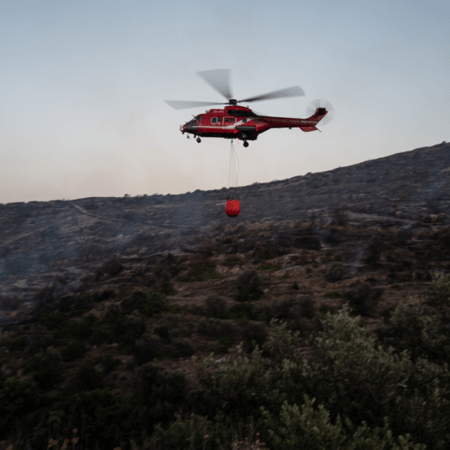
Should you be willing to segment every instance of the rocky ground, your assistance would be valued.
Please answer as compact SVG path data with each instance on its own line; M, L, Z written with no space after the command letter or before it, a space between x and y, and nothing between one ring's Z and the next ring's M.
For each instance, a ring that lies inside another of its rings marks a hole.
M295 295L310 295L323 299L323 294L369 278L376 284L421 283L428 280L432 271L446 271L450 252L446 227L450 226L450 144L443 143L330 171L238 188L242 212L236 219L228 218L224 212L227 190L201 191L179 195L161 195L115 198L90 198L68 201L13 203L0 205L0 264L1 326L30 319L39 304L51 298L71 300L81 293L94 292L108 288L132 289L146 285L154 267L172 255L189 265L189 258L196 258L201 247L208 248L210 263L219 264L229 254L242 255L242 264L232 268L221 266L217 279L188 285L192 297L183 297L186 287L175 281L175 289L180 293L170 301L181 304L195 302L214 292L223 295L241 271L257 269L264 277L265 301L291 292L290 287L295 280L299 287ZM400 297L408 297L410 288L405 288Z

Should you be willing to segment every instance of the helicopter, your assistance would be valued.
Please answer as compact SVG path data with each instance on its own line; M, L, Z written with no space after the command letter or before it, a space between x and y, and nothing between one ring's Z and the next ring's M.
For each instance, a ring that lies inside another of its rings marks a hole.
M175 109L222 105L227 106L217 109L211 109L202 114L197 115L191 120L180 126L180 132L192 134L199 144L202 137L215 137L242 140L244 147L248 147L248 141L253 141L257 139L258 135L272 128L300 128L303 132L320 131L316 126L320 121L322 126L330 122L334 114L334 110L331 104L324 100L318 99L310 103L307 109L308 118L304 119L293 118L275 117L257 114L248 107L238 105L238 103L248 103L265 100L299 96L305 96L304 90L297 86L283 89L260 95L239 100L234 99L230 88L230 69L217 69L197 72L200 77L219 93L229 101L225 103L213 102L183 101L166 100L167 104Z

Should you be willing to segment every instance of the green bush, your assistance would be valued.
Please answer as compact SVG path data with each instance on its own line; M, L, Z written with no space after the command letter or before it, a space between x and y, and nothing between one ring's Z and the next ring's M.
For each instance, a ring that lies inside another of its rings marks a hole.
M112 333L115 340L120 343L124 344L126 346L130 346L134 345L135 341L144 333L146 329L146 325L140 317L133 315L128 315L124 317L119 317L115 322L112 329Z
M278 267L273 265L267 264L262 264L259 266L259 270L261 270L263 272L272 272L278 270Z
M172 358L177 358L188 357L193 355L195 351L189 339L185 338L174 338L163 350L163 354L157 356L162 357L166 356Z
M79 368L76 374L75 380L76 388L80 391L90 391L95 389L99 389L103 383L102 378L103 380L102 374L99 369L91 364L86 363Z
M77 340L71 340L64 348L62 352L62 357L65 362L70 362L76 359L83 358L86 352L86 347L81 341Z
M8 339L7 343L6 343L8 351L13 353L18 352L25 350L27 342L27 335L25 334L21 334L21 335Z
M333 264L328 270L325 276L326 281L331 282L336 282L341 280L348 275L348 268L345 266L341 264Z
M237 280L237 286L238 292L236 298L237 301L244 302L252 301L260 299L264 293L261 287L262 283L261 279L256 271L246 271L239 276Z
M242 319L246 319L253 320L256 318L255 307L253 303L247 302L243 302L233 305L230 309L230 318L235 320Z
M337 299L342 298L342 294L338 291L331 291L333 292L329 292L324 295L324 298L329 299Z
M358 315L372 317L374 316L377 310L377 304L383 293L383 289L372 287L367 283L363 283L354 286L344 291L343 295L344 299L348 301L354 315Z
M138 311L142 314L147 317L151 317L155 314L160 314L167 311L168 307L166 298L159 293L155 292L151 292L145 296L145 298L141 300L138 307Z
M235 255L230 255L226 257L220 264L226 266L231 266L242 265L243 263L242 259L239 256Z
M322 314L335 314L336 312L336 311L335 307L328 305L321 305L320 309L319 307L319 312Z
M31 361L32 375L40 389L48 389L52 387L60 381L64 375L65 369L61 361L61 357L59 351L52 347L49 347L37 353L32 356Z
M163 325L164 326L159 326L155 328L155 334L164 339L168 339L170 335L169 329L167 326Z
M101 357L101 363L104 367L105 373L109 373L114 370L117 366L121 364L121 363L120 359L116 359L110 354L108 353Z
M333 422L328 410L322 405L314 408L314 401L306 397L305 402L301 407L284 402L279 418L265 412L265 419L264 423L272 445L273 450L296 450L300 449L317 450L329 449L350 450L377 450L381 449L402 450L426 450L426 445L414 443L409 435L394 437L387 422L381 427L370 428L365 422L356 427L349 419L342 420L339 414Z
M231 321L216 319L208 319L202 318L198 324L198 332L203 335L210 337L220 337L224 335L236 335L237 331L237 327L235 323Z
M139 384L134 400L133 405L135 409L140 407L145 411L144 415L140 417L140 425L151 432L154 426L159 423L163 426L167 426L174 418L174 414L182 409L182 406L186 404L188 397L188 383L185 375L177 372L170 372L162 368L159 364L151 363L147 363L140 367L137 372Z
M438 315L428 316L424 315L421 307L417 304L411 305L400 305L395 308L386 320L382 328L381 336L385 345L393 347L398 352L408 350L415 361L420 356L436 363L450 362L450 336L443 323L442 316Z
M146 442L147 447L156 450L180 449L185 448L202 450L206 448L210 448L209 443L215 442L214 424L206 418L198 415L192 415L184 421L179 414L175 414L176 421L170 423L170 425L166 430L159 424L156 426L153 434Z
M95 328L89 340L90 343L94 345L100 345L104 343L113 343L111 328L109 324L103 323L99 323Z
M204 360L200 369L198 381L202 390L202 407L213 417L218 414L232 415L235 424L246 423L250 417L260 416L260 406L272 407L274 403L279 405L279 394L278 389L274 387L270 362L261 357L261 351L255 349L251 355L245 357L242 348L238 347L236 354L223 355L218 362L216 356L212 355Z
M144 334L141 338L136 341L134 348L134 357L135 361L138 365L142 365L147 363L151 361L155 358L160 354L162 350L164 345L164 341L158 336L154 335Z
M15 429L22 418L28 413L35 410L38 405L39 399L39 389L34 379L30 376L26 376L19 379L15 377L11 377L7 378L0 383L0 435L4 438L11 435L11 431Z
M443 275L435 274L433 275L434 282L431 288L425 291L425 297L429 305L435 307L444 317L446 319L450 318L450 274Z
M43 325L48 329L52 331L56 329L59 329L65 323L68 316L68 314L59 312L55 313L43 313L39 318L39 322Z
M210 279L215 279L218 275L216 271L216 264L211 264L206 263L200 264L195 266L190 270L186 276L177 278L179 282L185 282L204 281Z
M256 345L261 348L265 342L268 335L268 331L266 325L260 322L255 322L249 321L245 326L242 333L243 339L243 344L244 350L250 353L254 350Z
M206 316L209 317L221 319L225 319L229 317L229 312L228 307L226 301L217 295L214 294L210 296L205 300L203 308Z

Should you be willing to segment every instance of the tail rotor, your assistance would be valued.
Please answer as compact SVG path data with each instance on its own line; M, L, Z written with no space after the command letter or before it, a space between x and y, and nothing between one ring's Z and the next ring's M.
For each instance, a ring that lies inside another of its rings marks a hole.
M330 102L326 100L322 99L316 99L311 102L307 107L306 114L308 118L315 113L318 108L324 108L328 113L320 122L320 126L325 126L331 122L334 116L334 109Z

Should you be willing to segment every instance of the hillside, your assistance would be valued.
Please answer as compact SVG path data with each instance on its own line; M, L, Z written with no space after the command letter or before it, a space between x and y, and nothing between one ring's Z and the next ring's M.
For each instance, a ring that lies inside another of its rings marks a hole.
M74 448L264 448L256 434L272 449L299 448L300 442L315 450L341 441L341 448L449 448L448 419L450 412L450 285L450 145L445 143L335 170L239 188L243 213L234 221L223 214L227 190L188 193L180 195L80 199L71 201L35 202L0 205L0 324L2 331L0 346L0 447L46 448L50 437L62 447L65 439L75 437ZM318 423L320 440L308 423Z

